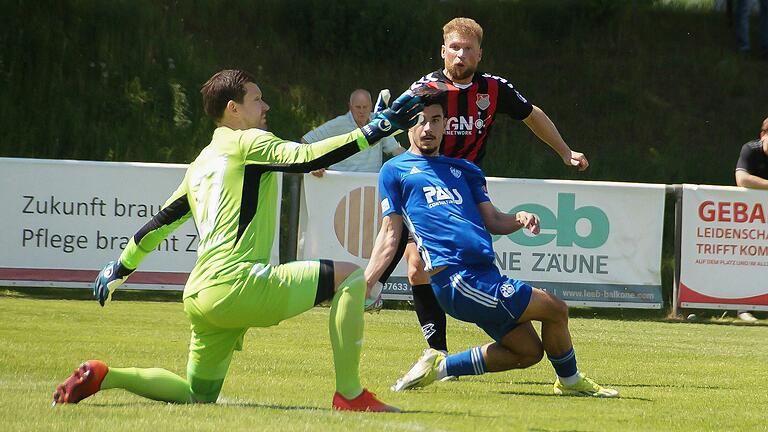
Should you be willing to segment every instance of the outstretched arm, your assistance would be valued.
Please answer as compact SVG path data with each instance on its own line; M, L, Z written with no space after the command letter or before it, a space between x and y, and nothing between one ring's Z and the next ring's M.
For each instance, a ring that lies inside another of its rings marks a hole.
M308 172L327 167L369 147L369 144L362 132L358 129L349 133L321 140L311 144L301 144L281 139L269 132L253 129L245 132L241 141L246 164L263 166L265 170L288 172Z
M565 142L554 124L544 111L533 104L533 109L528 117L523 120L524 122L535 135L556 151L566 165L578 167L578 171L585 171L589 165L586 157L582 153L573 151L570 148Z
M540 230L540 225L539 218L534 214L522 211L518 212L513 215L501 212L496 209L490 201L486 201L478 204L478 208L488 231L492 234L497 234L504 235L512 233L522 228L526 228L534 235L538 234Z
M242 151L245 157L245 163L259 165L270 171L297 172L310 172L341 161L358 152L363 150L400 130L406 130L416 123L419 114L423 109L420 97L415 92L407 91L388 108L376 114L372 120L361 128L345 134L321 140L310 145L305 145L280 139L268 132L257 129L251 129L245 132L240 140Z
M403 229L403 220L401 215L395 213L391 213L383 218L381 228L377 236L373 249L371 258L365 271L365 275L369 290L379 281L381 277L396 257Z
M148 254L155 250L161 241L192 216L186 192L186 182L182 180L182 183L166 202L161 210L132 237L117 261L111 261L100 272L93 284L93 294L102 306L111 299L113 292L122 285Z

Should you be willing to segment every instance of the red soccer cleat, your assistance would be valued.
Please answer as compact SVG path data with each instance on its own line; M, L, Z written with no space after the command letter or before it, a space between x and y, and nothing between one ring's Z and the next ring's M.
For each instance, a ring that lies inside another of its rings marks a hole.
M334 394L332 406L334 410L347 411L389 412L400 412L401 410L395 407L386 404L378 400L375 394L370 392L366 389L363 389L363 392L357 397L351 400L344 398L341 394L337 392Z
M53 394L53 405L70 403L75 404L99 391L103 380L109 370L106 364L98 360L89 360L80 365L67 380L58 386Z

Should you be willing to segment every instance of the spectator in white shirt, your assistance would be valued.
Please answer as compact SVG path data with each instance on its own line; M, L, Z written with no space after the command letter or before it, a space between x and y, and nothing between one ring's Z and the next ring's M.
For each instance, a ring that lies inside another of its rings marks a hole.
M370 93L363 89L356 89L350 95L348 112L329 121L306 133L302 138L303 143L312 143L330 137L350 132L367 124L370 120L372 108L372 101ZM405 151L393 137L388 137L381 140L379 145L373 146L327 168L339 171L370 172L378 172L382 165L384 152L395 156ZM325 169L320 169L312 172L316 177L323 177Z

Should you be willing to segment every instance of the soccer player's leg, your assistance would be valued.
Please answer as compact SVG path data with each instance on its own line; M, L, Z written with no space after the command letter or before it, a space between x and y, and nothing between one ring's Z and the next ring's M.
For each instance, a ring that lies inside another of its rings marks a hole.
M186 380L167 370L159 368L123 368L109 367L103 362L96 360L89 360L78 367L68 379L58 386L53 395L53 404L76 403L102 390L115 389L123 389L137 395L153 400L176 403L188 403L193 402L190 386Z
M579 372L576 362L576 357L568 327L568 307L564 302L555 296L537 288L533 288L528 306L520 317L520 321L529 321L534 320L542 322L542 341L543 347L558 376L554 385L554 393L558 395L591 396L598 397L619 397L618 391L603 387Z
M496 372L529 367L539 362L544 357L541 342L531 323L523 323L507 333L501 340L482 346L472 348L466 351L447 356L435 350L427 349L417 363L392 388L393 392L422 387L430 384L436 380L441 380L447 376L456 376L477 375L489 372Z
M366 286L362 270L354 264L320 260L316 261L297 261L273 267L263 265L248 272L248 276L238 283L238 289L232 295L236 299L238 312L234 314L230 311L219 319L228 319L234 315L247 314L249 327L267 327L300 314L323 302L331 300L329 327L331 343L333 349L337 391L333 401L334 408L346 410L373 411L392 411L397 410L378 401L373 395L361 386L359 378L359 364L363 333Z
M333 398L332 407L337 410L392 412L400 412L397 408L387 405L378 400L375 395L362 387L359 380L359 364L363 338L364 319L363 314L365 300L366 284L362 269L350 263L334 262L333 271L334 291L329 319L329 330L333 351L337 390ZM322 289L318 284L318 292ZM322 290L327 292L325 285Z
M159 368L125 368L107 367L104 363L96 361L88 361L76 371L73 377L79 375L85 378L80 385L68 386L67 383L80 381L71 377L54 395L54 402L64 402L74 403L100 390L113 389L122 389L143 397L154 400L175 403L211 403L216 402L232 357L233 350L242 348L242 339L246 329L224 329L211 324L206 317L215 303L229 293L229 287L221 286L203 290L185 300L185 310L192 324L192 332L187 370L187 380L172 372Z
M486 346L483 351L487 372L496 372L505 371L513 369L521 369L530 367L540 362L543 358L544 352L542 343L531 322L525 322L518 325L507 333L498 341Z
M191 298L185 299L185 309L192 322L192 341L190 345L190 362L188 366L189 381L168 370L157 368L129 368L108 367L104 362L93 360L83 363L65 382L58 386L53 396L54 404L63 403L77 403L101 390L114 389L122 389L143 397L154 400L174 403L215 402L231 357L231 352L241 334L232 334L231 330L203 332L200 331L200 309L205 309L198 300L198 296L213 293L214 289L202 291ZM223 367L219 361L213 361L216 367L206 366L206 362L199 360L208 358L208 364L212 363L210 353L215 353L226 361ZM199 380L200 374L196 370L215 370L213 378L209 373L203 381ZM218 390L211 392L211 381L218 382ZM189 368L193 363L204 364L195 368ZM190 310L197 312L190 315Z
M419 254L415 243L410 238L405 251L406 260L408 265L408 277L412 290L415 311L421 327L422 333L430 348L447 353L446 326L446 314L440 306L432 290L429 274L422 269L424 265Z
M437 380L442 380L448 377L456 377L460 375L445 372L447 353L433 348L428 348L411 368L391 387L391 391L400 391L427 386ZM475 308L471 304L467 305L460 295L452 295L450 278L453 274L467 271L466 269L446 268L431 279L433 294L439 291L442 297L434 296L441 310L447 311L456 318L464 321L475 322L474 318ZM477 358L480 347L475 350L449 356L455 359L459 354L462 359L469 359L470 363ZM479 311L480 314L486 311Z
M518 325L517 318L527 306L531 288L522 285L517 290L493 267L481 268L447 268L433 277L433 284L445 309L455 318L476 324L497 342L474 348L448 356L438 356L434 350L427 350L419 361L392 387L393 391L422 387L446 376L476 375L518 367L527 367L540 361L542 354L541 342L530 324Z
M193 318L187 366L187 379L189 383L191 401L195 403L215 403L218 399L234 353L243 349L243 341L247 328L222 329L205 321L203 316L199 316L197 320ZM185 300L185 309L189 312L191 304Z
M122 389L145 398L158 401L186 404L194 402L188 381L173 372L159 368L137 368L133 367L123 368L111 367L102 384L102 390L109 389Z

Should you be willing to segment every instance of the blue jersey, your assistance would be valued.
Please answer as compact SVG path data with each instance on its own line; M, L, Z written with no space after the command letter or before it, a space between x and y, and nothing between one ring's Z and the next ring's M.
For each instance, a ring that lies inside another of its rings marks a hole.
M492 240L479 213L478 204L489 201L485 178L480 168L467 160L438 156L422 156L406 152L384 163L379 176L379 189L383 217L393 213L401 215L415 241L427 271L446 265L460 265L492 264L494 259Z

